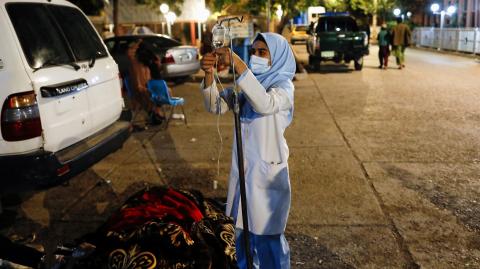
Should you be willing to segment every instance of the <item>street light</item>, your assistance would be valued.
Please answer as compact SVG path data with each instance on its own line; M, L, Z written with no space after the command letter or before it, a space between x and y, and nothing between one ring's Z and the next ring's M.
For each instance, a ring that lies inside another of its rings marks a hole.
M175 21L177 17L175 13L170 11L166 14L167 26L168 35L171 36L171 26Z
M456 12L456 7L452 5L448 7L447 9L447 13L450 17L451 16Z
M433 14L437 15L440 14L440 34L438 46L437 50L441 50L441 44L443 33L444 23L445 19L445 15L451 16L456 13L456 8L454 5L450 5L445 12L445 10L441 10L440 12L440 5L436 3L433 3L430 8Z
M163 3L162 3L159 8L160 8L161 13L165 15L167 12L168 14L169 8L169 6L167 4Z
M166 15L169 11L169 6L167 4L163 3L162 3L159 8L161 13L163 14L164 18L164 20L168 20L166 18ZM162 34L166 33L165 32L165 24L163 20L162 22Z
M394 13L395 17L401 17L403 21L405 19L405 15L406 15L408 19L409 18L412 16L412 13L408 11L406 14L404 12L402 15L402 12L400 8L395 8L393 11L393 15Z
M399 17L401 13L401 10L399 8L395 8L393 11L393 14L397 17Z

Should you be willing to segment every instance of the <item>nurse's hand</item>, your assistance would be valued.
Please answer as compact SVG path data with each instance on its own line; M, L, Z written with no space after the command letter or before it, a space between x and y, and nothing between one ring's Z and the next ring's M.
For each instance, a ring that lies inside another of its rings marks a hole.
M227 47L223 47L215 50L215 54L217 55L220 64L230 65L231 63L231 55L233 55L234 66L237 73L238 74L242 74L246 69L247 71L248 67L238 55L234 53L231 53L231 50Z
M201 63L201 67L203 71L207 74L213 73L213 69L216 61L216 57L215 54L211 53L206 53L202 58Z

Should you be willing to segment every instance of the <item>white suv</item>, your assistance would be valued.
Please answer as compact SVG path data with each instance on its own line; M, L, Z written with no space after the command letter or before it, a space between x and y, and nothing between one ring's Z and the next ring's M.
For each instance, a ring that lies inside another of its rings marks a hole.
M1 117L0 154L0 190L24 182L30 185L47 184L74 175L123 145L129 134L129 122L119 120L122 112L123 102L118 67L88 19L77 7L67 1L59 0L0 0L0 95Z

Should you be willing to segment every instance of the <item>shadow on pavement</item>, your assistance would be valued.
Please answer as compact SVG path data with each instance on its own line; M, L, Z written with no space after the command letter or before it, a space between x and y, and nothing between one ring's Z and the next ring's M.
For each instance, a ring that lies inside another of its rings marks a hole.
M337 255L324 246L317 240L307 235L291 233L287 233L286 236L290 246L292 260L291 261L291 267L300 269L356 269L344 261Z
M109 184L90 169L61 185L53 186L48 189L15 194L7 194L4 198L4 212L0 216L1 234L11 238L19 239L21 243L29 243L33 245L43 246L47 253L52 253L59 244L71 243L77 238L84 234L95 230L121 203ZM25 242L24 238L31 238L30 242Z
M197 154L201 154L203 150L194 146L179 149L176 145L174 135L177 139L186 140L190 140L191 131L182 132L178 132L179 128L190 128L181 126L174 131L170 129L159 131L150 141L153 154L152 158L156 160L156 164L161 170L161 174L164 179L165 184L174 188L185 189L193 189L201 191L204 196L213 198L218 196L218 194L224 192L223 190L213 190L210 180L215 177L214 170L207 167L193 167L190 161L185 160L182 156L179 151L184 151L183 156L191 155L193 159Z
M324 63L322 63L318 69L316 69L312 66L308 65L304 65L309 74L310 73L318 73L322 74L337 73L350 73L355 72L355 71L352 66L344 64Z

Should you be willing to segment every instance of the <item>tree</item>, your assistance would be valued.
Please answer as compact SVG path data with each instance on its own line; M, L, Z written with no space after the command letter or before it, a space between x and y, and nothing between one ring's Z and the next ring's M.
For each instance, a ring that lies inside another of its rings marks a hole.
M267 10L267 0L248 1L244 0L207 0L207 4L215 11L219 11L221 12L227 9L231 12L236 12L242 14L249 14L255 16L262 14L266 14ZM270 17L275 17L276 6L280 5L283 11L282 19L276 32L281 32L284 26L289 20L297 15L302 11L306 11L309 6L317 6L323 4L323 1L319 0L270 0Z
M381 14L382 12L389 11L395 6L396 2L395 0L349 0L349 6L354 10L358 10L362 12L367 15L372 15L370 16Z
M382 17L383 21L385 21L387 11L389 11L396 5L396 0L347 0L349 3L349 7L354 10L360 11L367 16L371 16L372 20L372 32L371 36L374 40L377 34L376 30L377 24L378 26L377 19L378 15L380 14L384 15Z
M323 5L327 11L345 11L349 8L346 6L348 6L346 1L336 0L325 0L321 2L323 2Z

